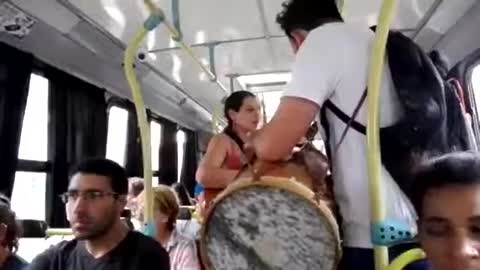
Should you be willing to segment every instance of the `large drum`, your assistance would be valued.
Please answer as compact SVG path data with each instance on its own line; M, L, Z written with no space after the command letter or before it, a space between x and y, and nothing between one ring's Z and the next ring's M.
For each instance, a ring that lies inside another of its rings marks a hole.
M203 263L209 269L223 270L228 269L244 270L261 269L284 269L300 270L304 269L325 270L335 270L340 258L340 247L339 230L331 210L327 192L322 189L325 185L310 177L311 173L311 164L303 164L306 157L303 152L301 158L297 155L288 162L271 164L259 161L243 173L237 181L217 196L205 219L200 246Z

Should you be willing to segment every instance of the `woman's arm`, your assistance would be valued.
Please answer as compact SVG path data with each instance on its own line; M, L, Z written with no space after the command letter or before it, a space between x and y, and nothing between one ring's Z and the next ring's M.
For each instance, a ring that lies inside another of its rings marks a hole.
M224 169L222 166L227 156L228 152L228 144L223 135L217 135L212 138L208 146L207 151L198 168L196 174L196 180L206 188L224 188L230 184L240 172L237 170Z

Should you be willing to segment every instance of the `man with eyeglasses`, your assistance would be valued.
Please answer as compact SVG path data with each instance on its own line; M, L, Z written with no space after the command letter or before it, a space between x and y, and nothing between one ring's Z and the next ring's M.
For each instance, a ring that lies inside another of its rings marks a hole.
M126 198L128 191L128 181L124 169L114 162L103 159L90 159L81 163L72 171L68 191L61 196L66 205L67 217L70 223L75 239L71 241L66 241L48 249L34 259L28 269L36 270L93 269L111 270L150 269L170 269L168 254L156 241L137 232L129 230L121 220L120 215L126 204Z

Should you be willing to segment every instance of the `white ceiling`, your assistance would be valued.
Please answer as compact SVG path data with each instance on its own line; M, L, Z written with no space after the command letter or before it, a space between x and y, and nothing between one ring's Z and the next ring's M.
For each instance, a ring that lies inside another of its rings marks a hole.
M262 37L271 34L275 38L224 44L217 46L215 52L217 76L224 86L229 86L231 81L225 75L284 70L288 70L293 57L285 37L278 38L282 33L275 21L276 14L280 11L282 0L214 0L192 1L179 0L181 27L185 43L192 44ZM97 1L85 0L70 0L68 1L123 43L127 44L146 18L148 14L141 0L101 0ZM210 82L203 72L181 50L156 52L154 57L150 59L152 66L178 83L194 97L209 108L213 108L225 93L218 87ZM398 15L393 25L395 29L414 29L436 0L398 0ZM443 34L465 11L471 4L469 0L455 1L450 0L442 2L428 27L439 35ZM370 25L374 24L382 0L351 0L345 2L344 13L348 22ZM170 40L164 27L160 27L148 37L144 45L147 50L158 50L176 46ZM156 2L165 12L169 21L172 19L171 0L157 0ZM208 66L209 49L205 46L195 48L196 55Z
M276 14L280 11L282 0L179 0L181 27L186 44L194 44L214 42L229 42L215 46L215 68L218 78L223 85L230 89L230 79L225 75L232 74L246 74L276 71L288 71L293 58L288 42L275 22ZM70 38L116 68L121 64L121 52L148 15L142 0L13 0L15 4ZM190 117L204 108L209 111L213 111L227 93L211 82L198 66L181 50L171 50L175 45L169 38L164 27L160 27L149 35L143 46L145 50L155 50L148 59L148 63L139 67L141 80L152 100L149 105L156 111L176 118L182 112ZM428 49L439 43L444 35L478 0L399 0L397 15L393 27L397 29L411 30L405 33L412 35L433 3L440 3L433 16L416 37L417 41ZM346 21L367 26L375 23L381 0L345 0L345 13ZM174 104L186 96L191 103L187 109L165 112L160 103L153 100L170 99L170 105ZM195 54L207 65L209 64L209 51L207 46L194 47ZM171 0L156 0L157 4L164 9L168 20L171 21ZM282 90L285 86L274 86L255 90ZM181 119L193 127L209 129L203 124L199 127L187 119ZM123 94L128 92L122 78L122 90ZM231 42L239 39L256 39L251 41ZM235 81L235 89L241 89L240 84ZM270 35L271 39L257 39Z

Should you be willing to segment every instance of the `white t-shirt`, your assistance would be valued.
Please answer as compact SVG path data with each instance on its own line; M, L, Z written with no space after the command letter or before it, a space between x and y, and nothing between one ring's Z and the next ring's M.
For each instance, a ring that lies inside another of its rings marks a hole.
M351 25L346 23L330 23L317 28L310 32L297 54L292 70L292 79L284 96L300 97L312 101L321 106L329 99L346 114L351 116L361 97L367 85L371 47L374 35L367 27ZM370 206L368 184L367 153L366 136L351 128L337 153L333 158L334 194L339 205L343 221L344 245L350 247L372 248L370 233ZM381 174L383 182L383 193L387 217L393 219L405 222L416 229L416 215L413 206L383 166ZM402 109L395 91L388 66L386 65L383 78L380 101L380 123L382 127L389 126L397 122L402 117ZM329 123L330 145L332 152L338 142L346 125L331 112L327 109L327 119ZM366 101L355 119L366 126Z

